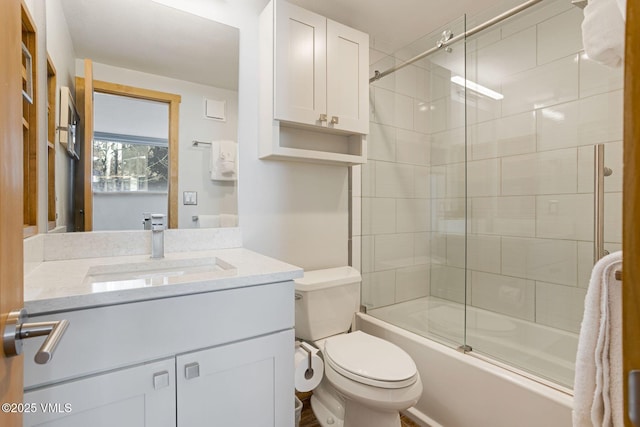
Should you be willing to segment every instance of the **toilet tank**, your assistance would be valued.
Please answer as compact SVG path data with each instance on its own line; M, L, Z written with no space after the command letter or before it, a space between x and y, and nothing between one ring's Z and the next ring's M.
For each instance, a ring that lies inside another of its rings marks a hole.
M295 280L295 334L298 338L310 341L314 341L348 331L350 327L354 313L359 310L361 276L357 270L349 266L319 270L306 271L303 277Z

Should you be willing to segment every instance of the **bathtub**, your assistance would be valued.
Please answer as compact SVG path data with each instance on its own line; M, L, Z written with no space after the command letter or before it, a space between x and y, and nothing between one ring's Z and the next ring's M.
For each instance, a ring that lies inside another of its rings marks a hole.
M408 415L420 422L431 427L570 427L572 402L571 390L560 385L554 386L542 379L538 381L477 357L457 351L450 346L421 336L426 335L442 341L462 339L464 317L462 305L429 297L356 314L356 328L385 339L403 348L415 361L424 385L422 397L415 406L407 411ZM492 354L496 353L505 358L512 357L520 358L519 363L539 363L550 376L558 374L572 380L576 338L575 334L542 327L544 334L534 331L541 326L529 322L493 318L494 313L473 309L467 312L467 322L476 326L468 331L468 341L480 348L491 346ZM550 345L562 347L551 360L540 350ZM517 332L523 341L514 343L503 338ZM530 329L523 332L523 326Z

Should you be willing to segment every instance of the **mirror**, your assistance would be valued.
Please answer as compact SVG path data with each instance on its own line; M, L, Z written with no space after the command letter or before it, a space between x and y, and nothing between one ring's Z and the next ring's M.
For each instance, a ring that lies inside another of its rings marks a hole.
M93 230L142 229L144 212L164 213L177 212L171 223L180 228L223 226L237 226L237 113L239 30L150 0L46 0L46 36L47 52L56 70L59 97L61 87L68 87L75 97L76 76L84 77L84 58L93 62L94 100L94 131L93 154L80 150L81 156L92 155ZM73 218L79 209L71 203L74 197L73 175L78 173L78 162L59 148L56 160L56 188L58 224L74 230ZM158 92L178 98L177 136L171 140L166 123L166 105L144 96L145 91ZM177 175L177 185L173 185L175 209L169 207L166 188L156 184L164 179L171 186L170 175ZM162 131L147 131L144 123L159 115ZM177 156L170 158L171 148L177 140ZM121 92L104 91L105 84ZM115 102L119 96L123 103ZM56 123L60 123L59 110Z

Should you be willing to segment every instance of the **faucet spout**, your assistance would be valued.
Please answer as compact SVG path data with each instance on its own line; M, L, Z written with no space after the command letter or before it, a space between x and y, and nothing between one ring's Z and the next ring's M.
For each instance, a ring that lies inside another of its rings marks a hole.
M165 215L161 214L151 214L151 220L152 242L151 258L155 259L164 258L164 236L163 232L165 228Z

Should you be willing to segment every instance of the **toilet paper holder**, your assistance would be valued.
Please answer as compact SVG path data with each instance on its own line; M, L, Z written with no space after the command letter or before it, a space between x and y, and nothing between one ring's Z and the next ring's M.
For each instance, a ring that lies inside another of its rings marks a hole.
M308 343L304 342L300 342L300 347L307 352L308 356L308 367L305 371L304 375L307 380L312 378L314 374L314 371L312 367L312 358L313 354L317 352L319 350Z

